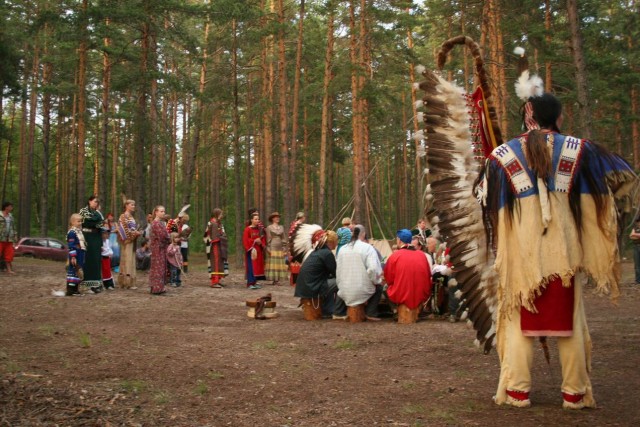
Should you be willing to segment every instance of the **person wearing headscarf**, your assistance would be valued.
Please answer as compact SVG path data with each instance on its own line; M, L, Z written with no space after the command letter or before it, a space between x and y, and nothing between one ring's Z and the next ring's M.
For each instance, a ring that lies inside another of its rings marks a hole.
M600 145L581 138L561 134L562 108L560 101L550 93L544 93L541 79L531 86L527 70L516 86L516 92L524 93L523 122L527 131L493 150L476 184L476 195L483 203L485 226L496 252L495 268L499 276L496 330L496 339L501 371L494 402L519 407L530 407L531 377L534 337L556 337L562 371L561 394L564 408L577 409L596 406L589 374L591 369L591 340L586 321L583 297L583 280L575 274L583 271L591 277L597 291L618 297L618 269L617 224L614 197L623 195L638 183L637 177L627 162Z
M352 241L353 225L350 217L346 217L342 219L342 226L337 231L338 241L338 245L336 249L336 257L337 257L341 248L345 245Z
M337 276L338 296L350 307L366 304L365 313L367 320L374 321L380 320L378 316L378 306L382 293L381 279L382 275L382 268L378 254L371 244L366 242L366 231L364 225L355 225L351 242L344 246L337 257Z

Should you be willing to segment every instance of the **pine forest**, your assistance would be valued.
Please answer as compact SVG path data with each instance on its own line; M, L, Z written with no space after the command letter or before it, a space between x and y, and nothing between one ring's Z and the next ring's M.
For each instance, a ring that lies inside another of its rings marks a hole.
M309 222L336 227L336 217L349 216L373 229L373 236L390 238L395 229L413 226L423 214L422 195L426 184L424 142L414 136L421 127L417 118L415 82L421 81L415 66L436 67L434 55L444 41L456 35L468 35L481 46L503 136L516 136L521 130L520 103L514 92L519 45L526 50L531 68L544 79L545 87L564 103L564 131L603 143L638 169L640 165L639 101L640 77L640 7L635 0L412 0L0 0L0 148L1 200L13 201L20 235L64 236L70 214L79 210L93 193L100 197L103 212L122 213L122 195L136 201L139 220L159 204L172 215L189 202L192 227L201 233L214 207L222 207L233 250L237 250L248 208L258 207L264 222L271 211L279 211L286 225L304 210ZM443 74L470 92L476 84L472 58L464 48L451 51Z

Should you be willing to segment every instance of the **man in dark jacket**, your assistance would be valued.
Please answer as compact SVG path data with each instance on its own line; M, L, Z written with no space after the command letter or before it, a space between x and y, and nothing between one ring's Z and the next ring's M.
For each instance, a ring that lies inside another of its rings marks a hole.
M338 240L336 232L320 230L313 235L312 242L317 246L302 264L297 278L294 296L301 298L322 298L322 313L323 317L331 317L334 310L334 301L337 290L336 279L336 259L332 252L336 248Z

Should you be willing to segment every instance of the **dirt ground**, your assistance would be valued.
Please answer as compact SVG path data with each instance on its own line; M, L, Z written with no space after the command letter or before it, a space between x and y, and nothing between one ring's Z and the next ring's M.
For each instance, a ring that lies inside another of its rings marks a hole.
M561 410L560 373L554 339L550 341L552 360L548 367L539 348L536 353L531 409L499 407L492 403L499 370L496 351L486 356L473 345L474 332L464 324L431 319L412 325L398 325L392 320L354 324L333 320L305 322L290 286L267 286L257 291L245 290L241 272L228 277L226 289L209 289L204 264L192 265L183 288L171 289L168 296L149 296L146 274L139 275L139 288L79 297L53 297L50 290L63 288L65 274L62 263L16 258L17 276L0 273L0 426L457 426L519 425L632 426L640 421L640 330L640 287L633 285L633 264L624 263L623 295L615 308L607 299L587 293L586 304L594 346L592 378L598 409L571 411ZM245 301L269 293L273 295L280 318L260 321L248 318Z

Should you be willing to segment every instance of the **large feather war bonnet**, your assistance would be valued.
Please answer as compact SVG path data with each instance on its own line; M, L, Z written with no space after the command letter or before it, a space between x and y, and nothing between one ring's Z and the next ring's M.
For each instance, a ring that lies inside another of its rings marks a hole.
M417 85L423 92L423 98L416 105L424 109L420 117L424 123L423 137L426 143L427 170L425 171L427 183L424 199L425 213L432 225L434 236L447 242L454 273L452 281L458 285L459 310L476 331L476 344L482 345L486 354L495 343L495 332L498 276L493 268L493 253L488 248L481 207L473 194L473 188L483 161L502 140L496 114L491 102L491 93L479 47L470 37L460 36L445 41L437 55L438 71L416 68L424 80ZM441 75L448 53L457 45L465 45L474 56L475 70L481 84L472 94L468 94L453 82L446 81Z

